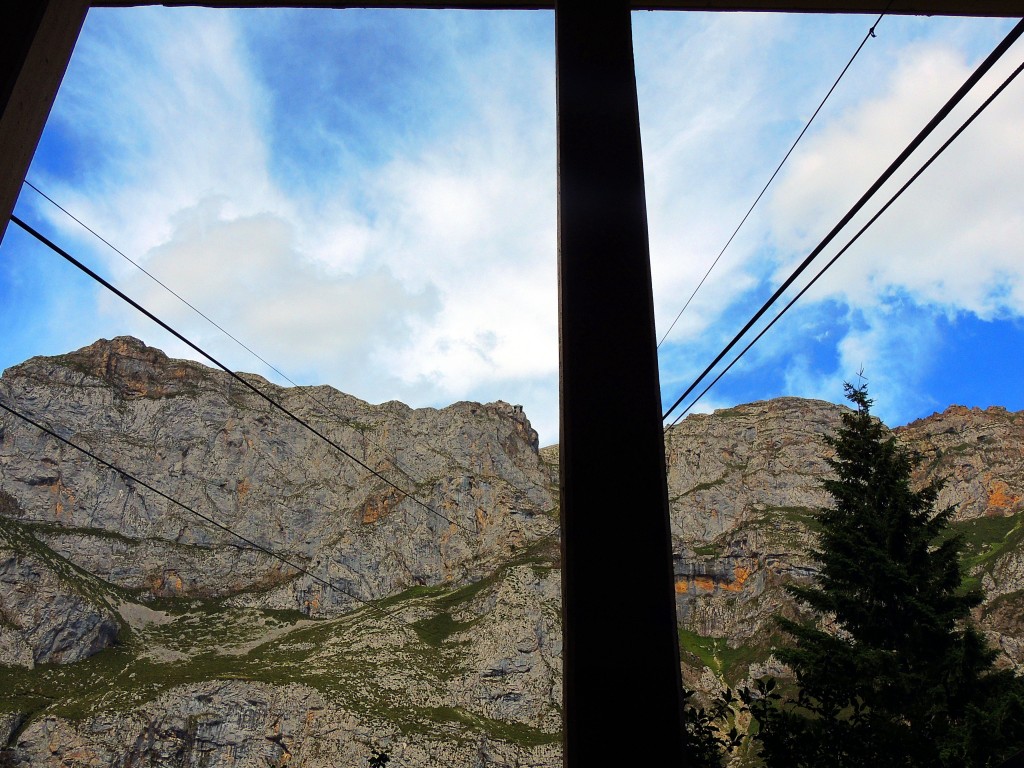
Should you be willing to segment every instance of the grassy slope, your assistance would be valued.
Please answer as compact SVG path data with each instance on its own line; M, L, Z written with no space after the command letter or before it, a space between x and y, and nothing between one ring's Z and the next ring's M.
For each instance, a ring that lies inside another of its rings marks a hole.
M42 665L32 669L0 666L0 711L27 713L30 720L49 715L78 720L103 711L129 712L176 686L215 680L245 680L276 684L299 683L319 691L326 699L368 718L390 722L403 732L462 739L482 732L493 738L527 747L560 741L560 733L549 733L520 723L492 720L456 706L437 706L413 702L403 693L410 681L442 695L447 681L464 671L465 644L448 639L474 622L455 622L452 612L495 586L506 568L522 564L550 568L550 557L534 548L486 579L459 588L417 587L337 619L312 621L299 612L230 607L225 601L163 601L145 606L165 613L163 621L132 630L125 621L117 645L84 661L67 665ZM78 570L19 528L18 548L60 569L62 580L77 592L109 606L134 597Z
M128 711L178 685L214 680L237 679L279 684L302 683L352 711L392 722L405 732L435 734L482 730L495 738L528 746L556 741L560 736L518 724L489 720L459 707L420 706L378 685L382 668L401 669L429 688L443 691L445 682L464 670L464 649L450 638L479 620L457 621L455 611L497 584L504 569L478 582L454 589L441 586L417 587L335 620L311 621L298 612L232 608L223 601L165 602L148 606L168 612L170 621L133 630L124 622L118 646L85 661L69 665L44 665L32 670L0 666L0 711L17 711L79 719L103 710ZM725 638L706 637L680 629L680 649L684 661L693 667L708 667L723 683L734 685L746 676L751 663L764 661L782 639L776 634L755 645L730 646ZM951 531L964 536L964 567L974 584L1001 556L1024 545L1024 514L1005 518L985 518L955 523ZM135 597L76 568L33 537L28 527L10 524L3 531L9 543L48 564L74 592L110 608ZM783 532L790 525L807 523L805 510L765 509L763 524L773 517ZM508 565L528 563L550 568L551 557L533 549ZM387 635L381 648L365 641L374 633ZM700 554L714 555L710 544ZM1016 593L999 599L1016 601Z
M982 575L991 572L997 561L1006 554L1024 548L1024 513L1006 517L987 517L952 523L949 535L963 536L962 563L966 587L980 586ZM781 635L774 634L756 645L730 646L726 638L705 636L680 628L679 633L681 654L685 663L698 668L707 667L723 682L732 686L744 678L751 663L766 661L773 648L786 641ZM763 529L772 531L771 538L788 545L795 537L794 527L814 528L812 512L801 508L769 508L751 524ZM1005 603L1024 604L1024 593L1016 592L996 598L990 610L995 610ZM721 553L722 545L711 544L697 549L697 554L703 557Z

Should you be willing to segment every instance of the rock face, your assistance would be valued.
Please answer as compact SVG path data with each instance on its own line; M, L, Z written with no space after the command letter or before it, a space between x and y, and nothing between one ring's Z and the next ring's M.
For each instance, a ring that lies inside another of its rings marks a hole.
M414 410L396 402L373 406L327 387L282 389L248 373L241 378L330 438L331 447L232 377L122 337L54 358L33 358L0 377L0 399L122 470L110 469L9 414L0 420L0 691L0 764L68 766L364 765L374 750L386 750L397 766L555 766L561 763L561 636L556 446L542 449L521 408L499 402ZM814 579L812 515L827 499L819 484L828 471L821 437L838 426L841 406L785 397L687 418L666 436L677 603L685 680L705 692L761 674L784 672L771 655L780 638L770 617L800 612L782 587L788 582ZM988 594L977 616L1009 667L1024 661L1024 414L954 407L896 430L898 438L924 457L917 482L948 478L939 503L956 505L955 527L965 538L965 567ZM144 487L143 481L180 502L181 507Z
M792 615L800 610L782 589L787 582L812 580L817 569L809 553L814 541L811 525L815 510L829 502L819 483L829 474L822 437L839 426L842 407L819 401L781 398L689 417L668 434L666 445L676 568L676 590L684 656L693 666L689 672L698 688L702 670L712 669L718 682L735 682L747 676L752 658L759 664L779 641L771 616ZM1002 408L972 409L956 406L893 431L897 439L923 458L914 478L920 486L934 479L945 480L937 505L955 507L954 530L965 537L965 569L986 589L986 602L976 617L1005 654L1004 663L1017 665L1024 661L1019 635L1024 607L1024 442L1024 413L1011 413Z
M327 436L342 450L332 447L228 375L188 361L173 360L135 339L123 336L56 358L35 358L4 373L0 394L24 413L42 416L69 438L248 540L239 539L24 423L6 415L0 453L0 484L20 502L22 522L33 525L50 549L106 581L149 597L220 597L259 590L261 604L298 609L312 616L332 616L414 584L466 581L489 573L518 547L553 530L554 495L536 446L537 437L520 409L503 403L458 403L442 410L413 410L397 402L373 406L326 387L283 389L250 374L244 379ZM280 553L310 573L301 575L251 544ZM324 591L322 580L342 587Z
M118 626L112 616L97 610L85 599L65 589L56 575L42 564L12 549L0 549L0 607L6 626L0 629L0 659L3 663L30 666L43 663L68 663L80 660L112 645L117 638Z
M104 715L91 716L77 728L64 719L49 717L35 721L21 732L12 765L41 766L87 765L178 766L230 765L241 768L294 765L316 768L366 764L373 750L385 749L397 765L426 768L440 764L485 765L510 765L507 747L477 743L457 744L440 739L410 741L399 734L375 735L376 746L370 746L370 730L357 715L329 703L312 688L293 684L277 686L248 682L214 682L183 686L151 703L151 714L119 719ZM538 760L554 750L536 750Z
M247 373L244 380L327 437L331 446L234 378L192 362L176 360L125 336L55 358L34 358L3 373L1 400L118 468L113 470L11 415L0 416L0 487L6 493L0 547L0 678L6 760L25 765L356 765L378 747L407 764L554 765L558 762L561 642L558 600L556 487L523 409L504 403L458 403L444 409L411 409L399 403L369 404L326 387L283 389Z
M825 402L783 398L716 412L711 415L692 414L669 432L666 442L671 517L674 542L677 604L681 625L698 634L743 643L771 632L771 617L789 603L781 587L786 581L811 577L814 564L806 553L811 541L807 526L814 509L827 502L819 483L828 470L822 458L822 438L839 424L840 407Z
M54 557L9 517L18 509L15 501L0 490L0 509L6 513L0 533L0 664L32 667L38 664L76 662L115 644L119 626L110 608L88 591L79 588L79 579L67 578L69 564Z

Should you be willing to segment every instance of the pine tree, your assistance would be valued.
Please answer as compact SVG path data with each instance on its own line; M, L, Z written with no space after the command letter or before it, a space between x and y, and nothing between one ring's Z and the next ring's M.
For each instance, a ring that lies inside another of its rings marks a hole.
M741 697L758 723L756 738L768 766L841 766L881 768L888 766L992 766L1024 746L1024 686L1011 672L994 670L995 653L969 621L970 610L982 601L980 590L964 588L959 561L962 540L948 531L953 508L934 510L941 483L934 482L917 492L911 487L911 473L918 462L871 414L866 387L846 385L846 394L857 410L843 414L841 429L825 442L835 451L829 462L834 476L823 484L834 504L818 512L818 549L813 554L820 567L817 584L789 589L815 616L811 622L779 621L795 644L780 654L797 676L797 692L781 694L773 681L761 681L757 692L741 691Z

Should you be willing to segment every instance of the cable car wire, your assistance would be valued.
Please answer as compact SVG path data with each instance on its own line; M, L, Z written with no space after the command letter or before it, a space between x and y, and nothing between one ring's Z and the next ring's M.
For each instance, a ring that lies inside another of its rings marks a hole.
M932 155L901 187L816 274L754 338L704 389L675 419L670 426L675 426L696 404L767 332L865 232L923 173L965 130L1024 69L1022 62L986 100Z
M232 371L217 359L123 292L15 215L10 220L51 250L110 291L215 365L245 387L328 444L349 459L417 505L441 519L474 535L479 533L441 513L380 473L273 398L266 394L237 373Z
M729 237L708 269L658 343L657 348L661 347L732 242L787 161L855 60L869 39L876 37L875 30L885 15L884 11L878 17L827 92L759 193Z
M697 387L761 317L770 309L781 296L877 192L902 166L910 156L965 97L985 74L992 68L1024 31L1024 19L1021 19L938 111L825 237L798 266L715 358L663 414L663 420L667 420L689 395Z

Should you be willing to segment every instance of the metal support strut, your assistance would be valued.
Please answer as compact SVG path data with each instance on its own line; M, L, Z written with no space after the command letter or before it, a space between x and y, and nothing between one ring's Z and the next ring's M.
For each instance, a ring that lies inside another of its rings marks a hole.
M19 0L6 5L0 13L0 242L3 237L39 140L89 7L87 0Z
M635 762L641 754L656 754L665 765L682 765L681 684L645 198L629 3L562 0L556 5L556 44L558 91L560 386L561 405L561 503L563 567L565 767L572 768Z

